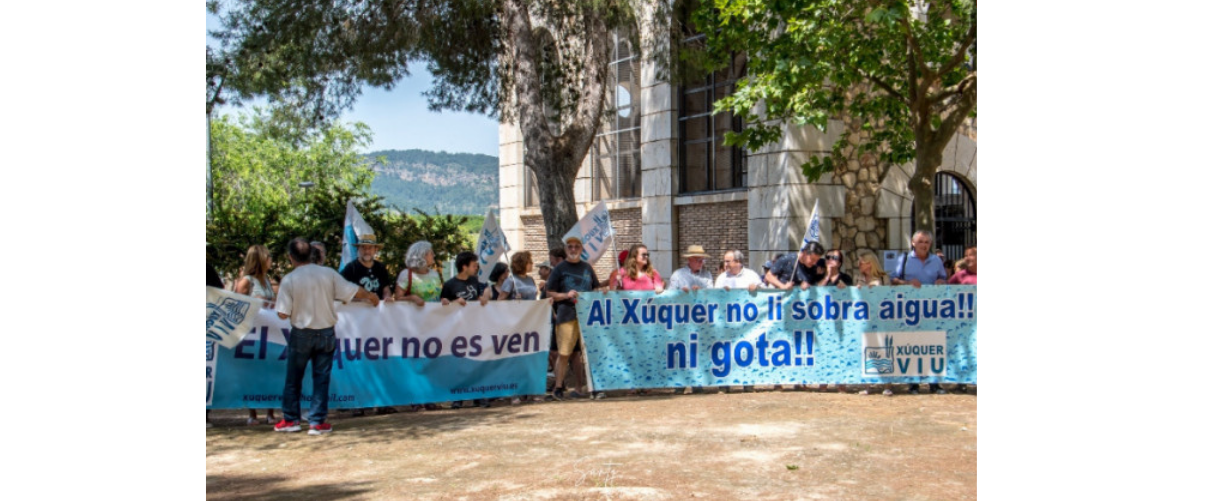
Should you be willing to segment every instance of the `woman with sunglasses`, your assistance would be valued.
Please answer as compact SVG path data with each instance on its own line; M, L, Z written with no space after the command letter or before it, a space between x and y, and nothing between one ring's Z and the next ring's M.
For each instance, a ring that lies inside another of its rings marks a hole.
M651 266L649 251L643 244L634 244L627 252L627 257L623 269L610 285L611 290L634 291L653 291L659 294L664 291L665 284L658 272ZM631 390L628 395L645 395L649 393L645 390Z
M614 290L632 291L636 290L645 291L664 292L664 282L658 272L652 267L648 249L642 244L635 244L630 248L624 268L625 272L619 274L617 283L611 284Z
M825 270L825 275L816 286L835 286L841 289L853 284L853 278L840 270L843 260L841 252L836 249L830 249L824 256L822 263L821 263ZM828 385L823 383L818 385L818 391L825 391ZM837 386L839 392L844 393L846 389L844 383Z
M843 263L843 257L839 250L833 249L824 255L824 263L826 274L824 278L816 285L821 286L836 286L843 289L846 286L853 285L853 280L851 276L841 271L840 269Z

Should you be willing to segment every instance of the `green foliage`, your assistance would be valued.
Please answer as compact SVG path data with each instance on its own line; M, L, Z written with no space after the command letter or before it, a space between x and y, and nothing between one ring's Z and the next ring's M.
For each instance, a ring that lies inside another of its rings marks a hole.
M418 240L430 240L439 260L472 246L472 241L461 232L465 217L417 212L417 216L410 216L368 192L373 176L366 160L354 151L367 145L370 133L364 124L333 124L318 132L305 133L282 129L280 123L272 120L273 113L257 110L253 114L239 118L219 117L211 122L215 208L212 221L206 226L206 237L211 246L211 261L220 272L228 276L237 275L248 247L254 244L264 244L272 254L278 277L288 270L287 244L294 236L326 242L328 251L326 266L338 266L341 254L340 246L347 202L351 199L385 246L379 258L394 273L404 268L404 254L409 245ZM313 187L301 188L301 182L313 182Z
M926 9L918 8L916 1L844 0L702 0L690 19L700 32L709 34L703 56L687 54L718 67L733 52L748 53L748 76L740 80L735 93L715 103L717 110L730 110L746 119L746 129L726 135L725 143L756 149L781 139L779 120L826 130L829 120L846 113L865 121L871 139L860 143L857 153L876 152L888 163L900 164L917 157L917 147L940 148L949 140L958 124L975 109L975 81L976 3L972 0L933 0ZM833 156L813 156L803 171L812 182L841 159L852 128L833 149Z
M484 225L485 216L467 216L465 223L460 227L462 234L475 243Z
M408 74L410 63L425 62L434 79L431 88L424 92L433 110L461 110L510 119L510 96L514 88L514 62L507 56L509 40L503 22L503 0L474 0L318 2L297 2L290 0L207 0L207 10L221 17L223 28L209 34L218 41L217 47L207 47L207 89L211 105L227 102L237 103L251 96L266 96L271 103L286 103L312 125L332 119L355 102L363 85L389 89ZM609 27L634 23L634 14L627 0L522 1L549 29L563 33L583 32L595 12L600 12ZM543 76L549 77L549 106L554 112L567 112L576 101L582 61L569 40L556 39L557 65L544 69Z
M526 146L523 162L535 169L543 183L541 206L547 235L563 234L576 218L572 180L599 128L605 94L601 85L610 70L611 30L635 26L637 1L627 0L367 0L352 2L298 2L291 0L207 0L207 9L221 18L222 28L209 33L218 43L207 47L207 111L222 103L263 95L271 104L284 103L297 124L319 128L355 101L364 85L389 89L408 74L409 63L423 61L434 78L431 88L424 92L431 110L464 110L519 123ZM622 30L638 52L638 30Z

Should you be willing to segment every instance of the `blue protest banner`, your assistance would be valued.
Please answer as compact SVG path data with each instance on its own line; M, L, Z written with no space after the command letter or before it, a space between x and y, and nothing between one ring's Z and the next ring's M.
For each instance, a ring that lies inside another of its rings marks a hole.
M690 292L668 291L659 295L649 292L584 293L577 302L577 311L595 390L731 385L814 383L861 384L882 383L943 382L973 383L977 380L975 286L926 286L858 288L812 287L805 291L758 290L754 293L713 289Z

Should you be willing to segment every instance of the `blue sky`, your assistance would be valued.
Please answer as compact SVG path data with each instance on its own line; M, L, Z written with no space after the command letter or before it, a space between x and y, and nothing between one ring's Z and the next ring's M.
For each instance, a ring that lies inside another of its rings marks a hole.
M352 109L344 112L340 119L347 122L358 121L367 124L373 131L373 143L364 151L420 149L453 153L475 153L498 156L498 123L491 118L478 114L445 112L439 113L428 111L426 98L420 93L430 87L432 78L425 65L419 62L410 66L411 75L387 91L366 86ZM206 31L219 27L218 18L206 13ZM228 107L218 112L229 113L238 109Z

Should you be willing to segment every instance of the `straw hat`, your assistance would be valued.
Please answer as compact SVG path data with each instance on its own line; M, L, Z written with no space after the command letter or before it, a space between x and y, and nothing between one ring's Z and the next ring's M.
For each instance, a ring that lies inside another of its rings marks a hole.
M687 251L681 256L686 258L695 257L700 257L707 258L711 257L707 255L701 245L692 245L687 248Z
M355 245L360 246L371 245L379 248L384 246L377 242L375 234L364 234Z

